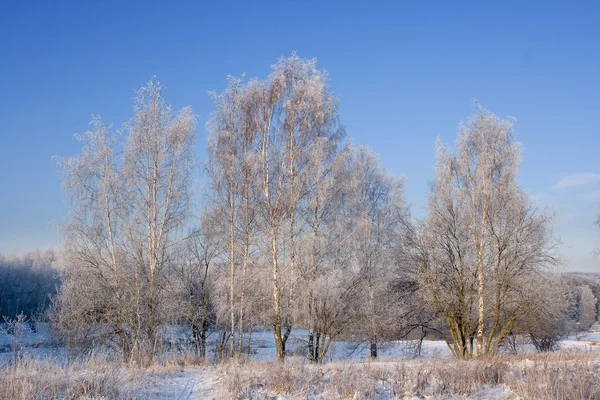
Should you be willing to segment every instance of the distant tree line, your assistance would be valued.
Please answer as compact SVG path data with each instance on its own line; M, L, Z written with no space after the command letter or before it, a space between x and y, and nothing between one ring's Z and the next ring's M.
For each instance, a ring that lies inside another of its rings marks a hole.
M56 294L60 281L56 254L52 251L33 251L20 256L5 256L0 253L0 323L4 322L1 318L14 319L21 313L29 319L44 319L46 311L50 305L52 297Z
M414 336L443 338L456 357L467 358L494 354L510 346L515 337L527 337L541 350L551 350L568 329L569 319L587 328L596 320L598 288L589 282L560 276L551 270L559 264L551 215L537 208L516 182L521 155L510 118L503 119L480 106L460 129L454 150L437 143L437 165L428 196L427 217L416 221L404 199L404 180L387 172L373 151L350 142L338 116L338 103L329 86L327 74L317 69L315 61L292 56L278 60L267 79L229 79L225 91L211 94L214 106L208 124L207 160L198 166L194 152L196 119L190 107L175 113L163 99L163 86L155 79L137 92L133 117L118 135L98 117L94 117L89 131L77 137L82 143L82 153L59 161L65 190L73 205L68 222L62 226L65 241L63 282L53 308L54 327L74 346L100 342L117 350L126 361L150 362L161 348L163 328L172 323L186 323L191 329L196 356L206 357L208 331L217 331L216 358L239 357L250 352L251 334L258 328L271 328L280 362L294 349L313 362L323 361L333 340L340 338L367 343L372 357L377 357L380 343ZM305 346L290 350L288 340L293 329L306 329ZM199 168L207 179L201 186L194 183Z

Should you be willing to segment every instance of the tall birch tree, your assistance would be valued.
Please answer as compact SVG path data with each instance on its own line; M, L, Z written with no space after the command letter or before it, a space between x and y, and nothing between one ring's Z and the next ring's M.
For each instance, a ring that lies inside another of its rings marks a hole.
M219 194L218 202L229 207L230 253L231 349L234 353L235 322L244 322L243 303L237 316L233 314L234 287L239 287L234 280L239 263L235 258L241 258L242 282L248 267L248 256L252 248L259 250L263 261L268 259L271 288L273 330L278 360L284 360L286 340L292 328L296 297L298 269L297 262L297 239L305 227L297 218L307 194L307 177L311 153L321 141L328 141L340 136L337 118L337 102L328 88L327 75L317 69L315 60L307 60L293 56L280 59L272 68L272 73L264 80L255 80L245 83L237 79L231 79L224 93L214 96L215 103L209 129L211 133L209 144L213 185ZM250 182L259 182L257 193L252 191ZM241 284L241 294L245 295L245 284ZM236 237L240 239L241 246L236 246ZM254 241L252 236L262 239ZM241 340L238 336L238 349Z

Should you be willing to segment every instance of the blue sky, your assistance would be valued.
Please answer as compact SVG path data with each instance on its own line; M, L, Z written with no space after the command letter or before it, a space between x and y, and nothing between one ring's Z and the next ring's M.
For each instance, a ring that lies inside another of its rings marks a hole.
M593 223L600 206L600 6L593 2L463 2L388 2L252 1L192 2L114 1L41 2L8 0L0 4L0 253L57 246L61 239L52 223L64 217L70 207L61 190L53 155L71 156L79 151L72 135L86 131L92 112L118 127L130 117L133 92L155 75L167 86L166 98L175 108L190 104L199 116L198 155L203 156L206 137L204 124L210 111L209 90L223 90L226 74L264 77L278 57L296 51L303 57L317 57L319 67L329 72L333 90L341 101L340 117L352 139L379 152L384 167L407 178L407 198L417 216L423 216L428 182L433 176L435 137L453 143L457 125L473 112L473 98L497 114L517 117L516 132L525 149L519 181L541 206L556 214L555 232L560 236L567 270L600 271L600 265L593 253L600 236Z

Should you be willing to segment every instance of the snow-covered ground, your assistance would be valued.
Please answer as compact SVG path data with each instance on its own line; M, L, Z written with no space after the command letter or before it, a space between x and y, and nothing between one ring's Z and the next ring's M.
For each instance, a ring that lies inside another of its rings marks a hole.
M133 393L136 398L155 399L176 399L199 400L214 399L218 391L217 387L219 383L218 377L214 368L187 368L181 371L152 375L149 381L138 390Z
M25 324L22 334L18 340L13 336L6 333L7 330L5 325L0 324L0 366L9 361L13 356L13 345L19 343L24 354L32 358L39 359L49 359L59 362L65 359L67 354L67 350L58 344L48 324L42 323L36 325L35 333L29 325Z
M370 358L370 350L367 343L363 343L344 341L333 341L330 346L326 356L326 361L342 361L346 362L366 360ZM252 353L249 358L259 361L275 360L275 355L274 339L272 331L257 331L253 333L251 343ZM383 343L378 346L378 357L383 360L392 359L403 359L414 358L414 342L408 341L396 341L398 342ZM450 352L444 341L424 340L420 356L416 357L422 359L441 358L450 356ZM296 330L291 333L286 346L286 349L293 358L303 358L302 353L302 349L306 348L308 331L303 330Z
M575 335L571 335L566 339L561 342L561 349L565 350L572 349L585 350L587 351L600 352L600 332L590 332L579 336L579 339Z
M222 385L222 375L217 372L214 366L196 367L187 366L183 368L176 368L169 371L149 374L146 381L137 393L140 398L183 399L203 399L218 398L219 389ZM51 360L59 365L68 360L69 352L65 347L61 347L47 324L38 324L35 333L26 325L20 340L24 352L29 358ZM450 352L444 341L427 340L423 342L421 355L415 356L414 342L400 341L379 345L379 362L388 365L399 364L393 360L405 360L409 359L424 360L450 357ZM339 366L352 364L369 359L369 349L366 344L343 341L334 341L331 345L326 360L334 371ZM268 361L276 359L273 335L270 330L252 332L250 359L254 361ZM578 336L570 336L561 343L562 351L593 352L600 352L600 332L592 332ZM167 354L177 354L191 352L189 333L185 327L175 326L166 328L166 342ZM307 331L297 330L292 333L287 343L288 358L299 361L304 358L302 349L306 347ZM12 345L13 337L0 330L0 366L7 364L13 358ZM478 394L475 398L505 399L513 398L502 385L481 389L487 392ZM213 355L217 336L216 332L211 332L208 342L208 358ZM533 351L530 345L522 345L521 350L527 352Z
M38 324L34 333L27 324L20 339L25 354L32 358L42 359L63 360L68 356L68 351L63 347L59 346L48 324ZM415 354L414 341L400 341L379 344L378 355L380 360L445 358L450 356L450 352L445 342L440 340L424 340L420 355ZM368 344L344 341L332 341L325 361L351 362L365 360L370 357ZM249 359L256 361L267 361L275 359L275 350L273 334L271 330L253 331L251 338L251 348ZM191 352L190 332L184 327L177 326L167 328L165 334L165 346L168 352L172 354ZM600 352L600 332L591 332L578 336L572 335L561 342L561 349L595 352ZM304 330L294 330L287 341L287 350L290 358L302 361L308 333ZM13 356L11 343L14 338L0 329L0 365L4 364ZM208 349L207 354L209 358L214 354L217 333L212 331L208 338ZM535 351L530 345L522 345L521 350L526 353Z

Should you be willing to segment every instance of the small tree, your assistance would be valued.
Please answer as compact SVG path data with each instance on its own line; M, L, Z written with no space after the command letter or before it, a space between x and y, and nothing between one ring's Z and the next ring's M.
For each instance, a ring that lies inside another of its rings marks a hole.
M597 300L589 286L585 285L577 288L578 296L578 321L581 330L588 330L591 326L596 320L596 306Z
M405 310L402 306L402 290L393 284L398 273L397 269L404 267L398 258L401 248L406 246L406 231L409 224L409 214L403 198L404 185L402 181L389 174L379 165L379 161L373 153L364 148L359 148L354 151L352 168L355 185L352 191L354 195L351 201L356 227L350 242L352 247L352 264L358 279L355 294L350 300L354 316L351 325L356 339L369 341L371 358L376 358L378 353L378 343L392 338L400 333L399 325L403 322Z
M179 256L174 260L173 271L173 277L175 290L174 297L178 303L178 311L191 329L195 356L202 359L206 359L206 344L209 326L215 322L214 298L212 294L214 285L212 277L215 259L219 257L222 250L220 246L219 238L212 226L212 219L219 214L210 215L210 211L206 211L202 218L200 227L192 232L189 237L178 246Z
M560 341L568 335L568 315L567 288L559 276L552 274L537 274L529 277L529 283L524 287L530 293L528 311L519 320L515 329L515 333L523 333L527 335L538 352L545 352L558 350L560 346Z
M23 313L19 313L14 319L9 317L4 316L5 327L4 332L10 336L10 347L13 354L12 362L16 366L21 361L24 355L23 335L27 326L28 318Z

